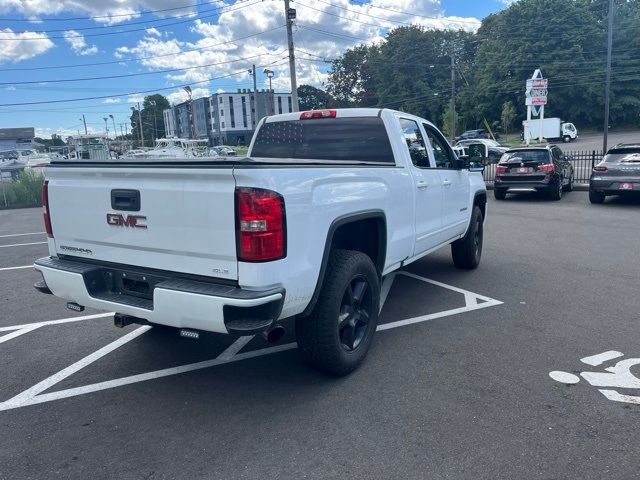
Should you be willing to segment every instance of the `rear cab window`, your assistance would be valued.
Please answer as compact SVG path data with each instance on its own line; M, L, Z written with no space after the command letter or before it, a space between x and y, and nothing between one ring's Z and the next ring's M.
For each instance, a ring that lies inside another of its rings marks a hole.
M263 123L258 132L251 151L251 156L259 158L310 160L320 160L330 162L363 162L395 165L395 161L388 135L382 119L377 116L373 117L345 117L279 121Z

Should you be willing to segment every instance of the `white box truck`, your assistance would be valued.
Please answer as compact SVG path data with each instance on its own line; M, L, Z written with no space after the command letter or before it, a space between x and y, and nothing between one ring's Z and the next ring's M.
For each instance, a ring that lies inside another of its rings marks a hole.
M564 122L559 118L546 118L542 119L527 120L523 121L523 141L529 141L538 139L541 137L548 140L562 139L566 143L578 138L578 132L574 124L568 122Z

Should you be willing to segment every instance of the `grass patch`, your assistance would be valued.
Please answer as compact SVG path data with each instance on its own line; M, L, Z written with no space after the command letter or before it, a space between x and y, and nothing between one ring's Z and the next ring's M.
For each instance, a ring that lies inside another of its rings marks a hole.
M0 187L0 209L17 208L25 208L42 206L41 197L41 189L44 177L41 173L34 170L24 170L15 181L7 180L2 180Z

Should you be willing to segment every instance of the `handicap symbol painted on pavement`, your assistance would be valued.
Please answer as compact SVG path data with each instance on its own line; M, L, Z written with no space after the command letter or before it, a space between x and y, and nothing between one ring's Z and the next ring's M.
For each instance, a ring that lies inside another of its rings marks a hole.
M605 368L604 371L585 371L580 373L580 377L571 373L560 371L553 371L548 374L552 379L565 384L577 384L581 377L591 385L597 387L608 387L597 389L607 398L613 401L640 405L640 396L622 394L612 388L635 389L639 389L640 394L640 379L631 373L630 368L640 364L640 358L629 358L618 361L615 365ZM602 353L580 359L584 363L593 366L599 366L611 360L617 359L625 355L617 351L607 351Z

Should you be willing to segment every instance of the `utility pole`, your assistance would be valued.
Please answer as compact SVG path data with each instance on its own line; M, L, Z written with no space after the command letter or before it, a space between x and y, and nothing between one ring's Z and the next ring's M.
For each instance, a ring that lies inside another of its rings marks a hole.
M605 88L605 103L604 124L603 147L603 155L606 154L607 150L609 122L610 98L611 69L612 55L612 34L613 26L614 4L614 0L609 0L608 21L608 34L607 57L606 83Z
M142 123L141 110L141 109L139 101L137 104L138 108L138 117L139 127L141 142L141 146L144 147L143 125Z
M252 104L250 101L251 115L251 121L254 131L256 126L257 108L258 91L257 90L257 76L256 67L254 63L251 70L249 70L253 77L253 90L254 94L253 97L254 99Z
M84 125L85 135L88 134L86 122L85 116L83 113L82 118Z
M456 96L455 77L455 64L453 50L452 46L451 57L451 89L452 87L451 96L451 130L450 137L452 146L455 143L456 125L455 94Z
M296 17L296 10L290 7L290 0L284 0L286 25L289 56L289 62L290 78L292 93L292 108L294 112L299 111L299 107L297 87L295 60L294 45L293 43L292 28L293 21Z

